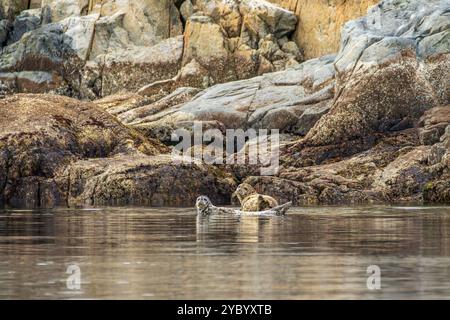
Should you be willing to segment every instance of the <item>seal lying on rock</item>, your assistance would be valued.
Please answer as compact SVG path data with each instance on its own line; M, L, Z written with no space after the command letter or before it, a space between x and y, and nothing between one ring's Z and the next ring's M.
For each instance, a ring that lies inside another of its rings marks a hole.
M277 207L278 205L277 201L273 198L269 196L265 195L258 194L254 188L250 185L246 183L241 183L238 187L235 192L235 196L236 195L240 202L242 211L261 211L266 210Z
M204 216L215 215L227 214L242 215L248 215L271 216L281 216L285 215L287 211L291 208L292 202L287 203L267 210L250 212L251 211L243 211L230 208L218 207L214 206L210 200L207 196L201 196L197 198L196 203L197 213Z

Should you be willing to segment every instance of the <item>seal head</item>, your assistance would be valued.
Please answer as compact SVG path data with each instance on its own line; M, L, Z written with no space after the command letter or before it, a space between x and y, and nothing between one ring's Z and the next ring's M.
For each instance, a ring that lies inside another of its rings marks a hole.
M208 215L211 213L212 205L211 201L210 200L207 196L203 196L203 195L199 197L198 197L196 201L196 206L198 214L204 215Z
M252 195L257 194L256 190L250 185L246 183L243 183L239 185L235 192L236 197L239 199L239 200L241 204L244 200L246 198Z
M249 212L264 211L278 206L277 201L272 197L265 195L258 194L256 190L250 185L246 183L243 183L239 185L234 194L239 200L241 207L242 211Z

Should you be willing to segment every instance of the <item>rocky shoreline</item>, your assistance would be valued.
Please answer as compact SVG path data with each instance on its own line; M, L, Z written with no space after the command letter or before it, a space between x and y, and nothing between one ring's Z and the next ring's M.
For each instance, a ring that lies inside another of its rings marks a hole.
M204 193L219 205L229 204L236 186L243 181L252 185L258 192L271 195L281 203L291 201L296 205L329 205L379 203L450 203L450 4L444 0L384 0L374 6L361 18L347 22L342 30L338 53L304 61L301 44L296 42L298 18L295 13L263 0L219 1L132 1L121 7L112 0L27 2L26 8L20 1L2 1L0 31L2 50L0 57L0 78L3 97L0 101L0 206L28 207L130 205L167 206L192 206L197 196ZM208 165L199 161L179 163L171 157L171 134L175 129L191 127L196 120L222 132L227 129L279 129L281 166L276 176L260 176L253 166ZM159 19L150 19L146 13L159 12Z

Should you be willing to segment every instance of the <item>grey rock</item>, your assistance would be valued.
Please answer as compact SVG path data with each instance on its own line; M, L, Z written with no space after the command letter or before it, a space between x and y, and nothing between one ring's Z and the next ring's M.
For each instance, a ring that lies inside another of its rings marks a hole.
M184 0L180 7L180 12L182 16L184 21L187 21L194 13L194 7L191 1L189 0Z
M432 37L439 35L448 27L448 14L450 7L448 1L430 1L414 0L401 2L388 0L382 2L370 10L367 16L346 24L343 31L341 48L334 63L337 73L337 96L329 113L321 119L309 133L302 145L325 145L338 144L344 141L369 136L375 132L383 132L392 130L407 117L417 120L426 110L438 105L449 103L448 86L448 76L450 69L450 60L449 49L444 43L432 41ZM427 45L436 45L435 48L426 48ZM421 42L423 47L419 50Z
M43 15L42 18L45 24L58 22L69 17L79 17L86 11L90 0L79 0L75 1L71 0L42 0L41 6Z
M16 16L16 17L12 25L12 31L7 42L12 43L19 41L23 35L28 32L36 29L40 27L41 21L41 9L32 9L28 10L22 11L20 15Z
M305 132L330 108L322 106L333 99L333 83L334 75L332 65L333 58L328 56L323 58L311 60L288 70L268 74L250 79L216 85L201 92L190 101L183 104L171 106L162 110L155 109L153 114L135 118L132 123L152 136L152 132L169 131L193 121L202 121L214 123L221 128L253 128L257 129L262 128L278 129L284 132L296 131L301 126ZM301 116L311 108L309 114L315 114L315 117ZM330 71L316 73L317 69Z
M64 45L64 31L62 26L58 24L50 24L32 32L24 35L20 41L4 48L0 60L0 70L5 71L25 71L26 68L29 71L40 70L44 69L51 70L58 69L64 61L64 58L72 53L68 47Z
M0 19L0 47L3 47L4 43L5 45L10 31L10 21L6 19L2 19L1 21Z
M101 66L103 74L102 83L102 95L105 96L112 94L120 90L137 91L143 87L156 81L168 80L176 76L181 66L181 62L183 51L183 36L177 36L163 41L152 47L147 46L143 47L137 46L130 47L125 50L114 50L102 55L96 57L96 60Z

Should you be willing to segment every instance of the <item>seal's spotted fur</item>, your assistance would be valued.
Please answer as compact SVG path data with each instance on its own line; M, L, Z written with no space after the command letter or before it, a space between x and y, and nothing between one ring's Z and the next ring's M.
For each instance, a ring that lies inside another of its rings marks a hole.
M242 211L262 211L277 207L278 205L277 201L272 197L265 195L258 194L254 188L250 185L246 183L242 183L244 184L239 185L235 192L235 196L236 195L240 202Z
M209 198L206 196L201 196L197 198L196 203L197 213L202 216L217 215L223 214L246 215L276 216L280 216L285 215L287 211L291 208L292 202L287 203L283 205L272 208L267 210L250 212L251 211L243 211L230 208L217 207L213 205Z

